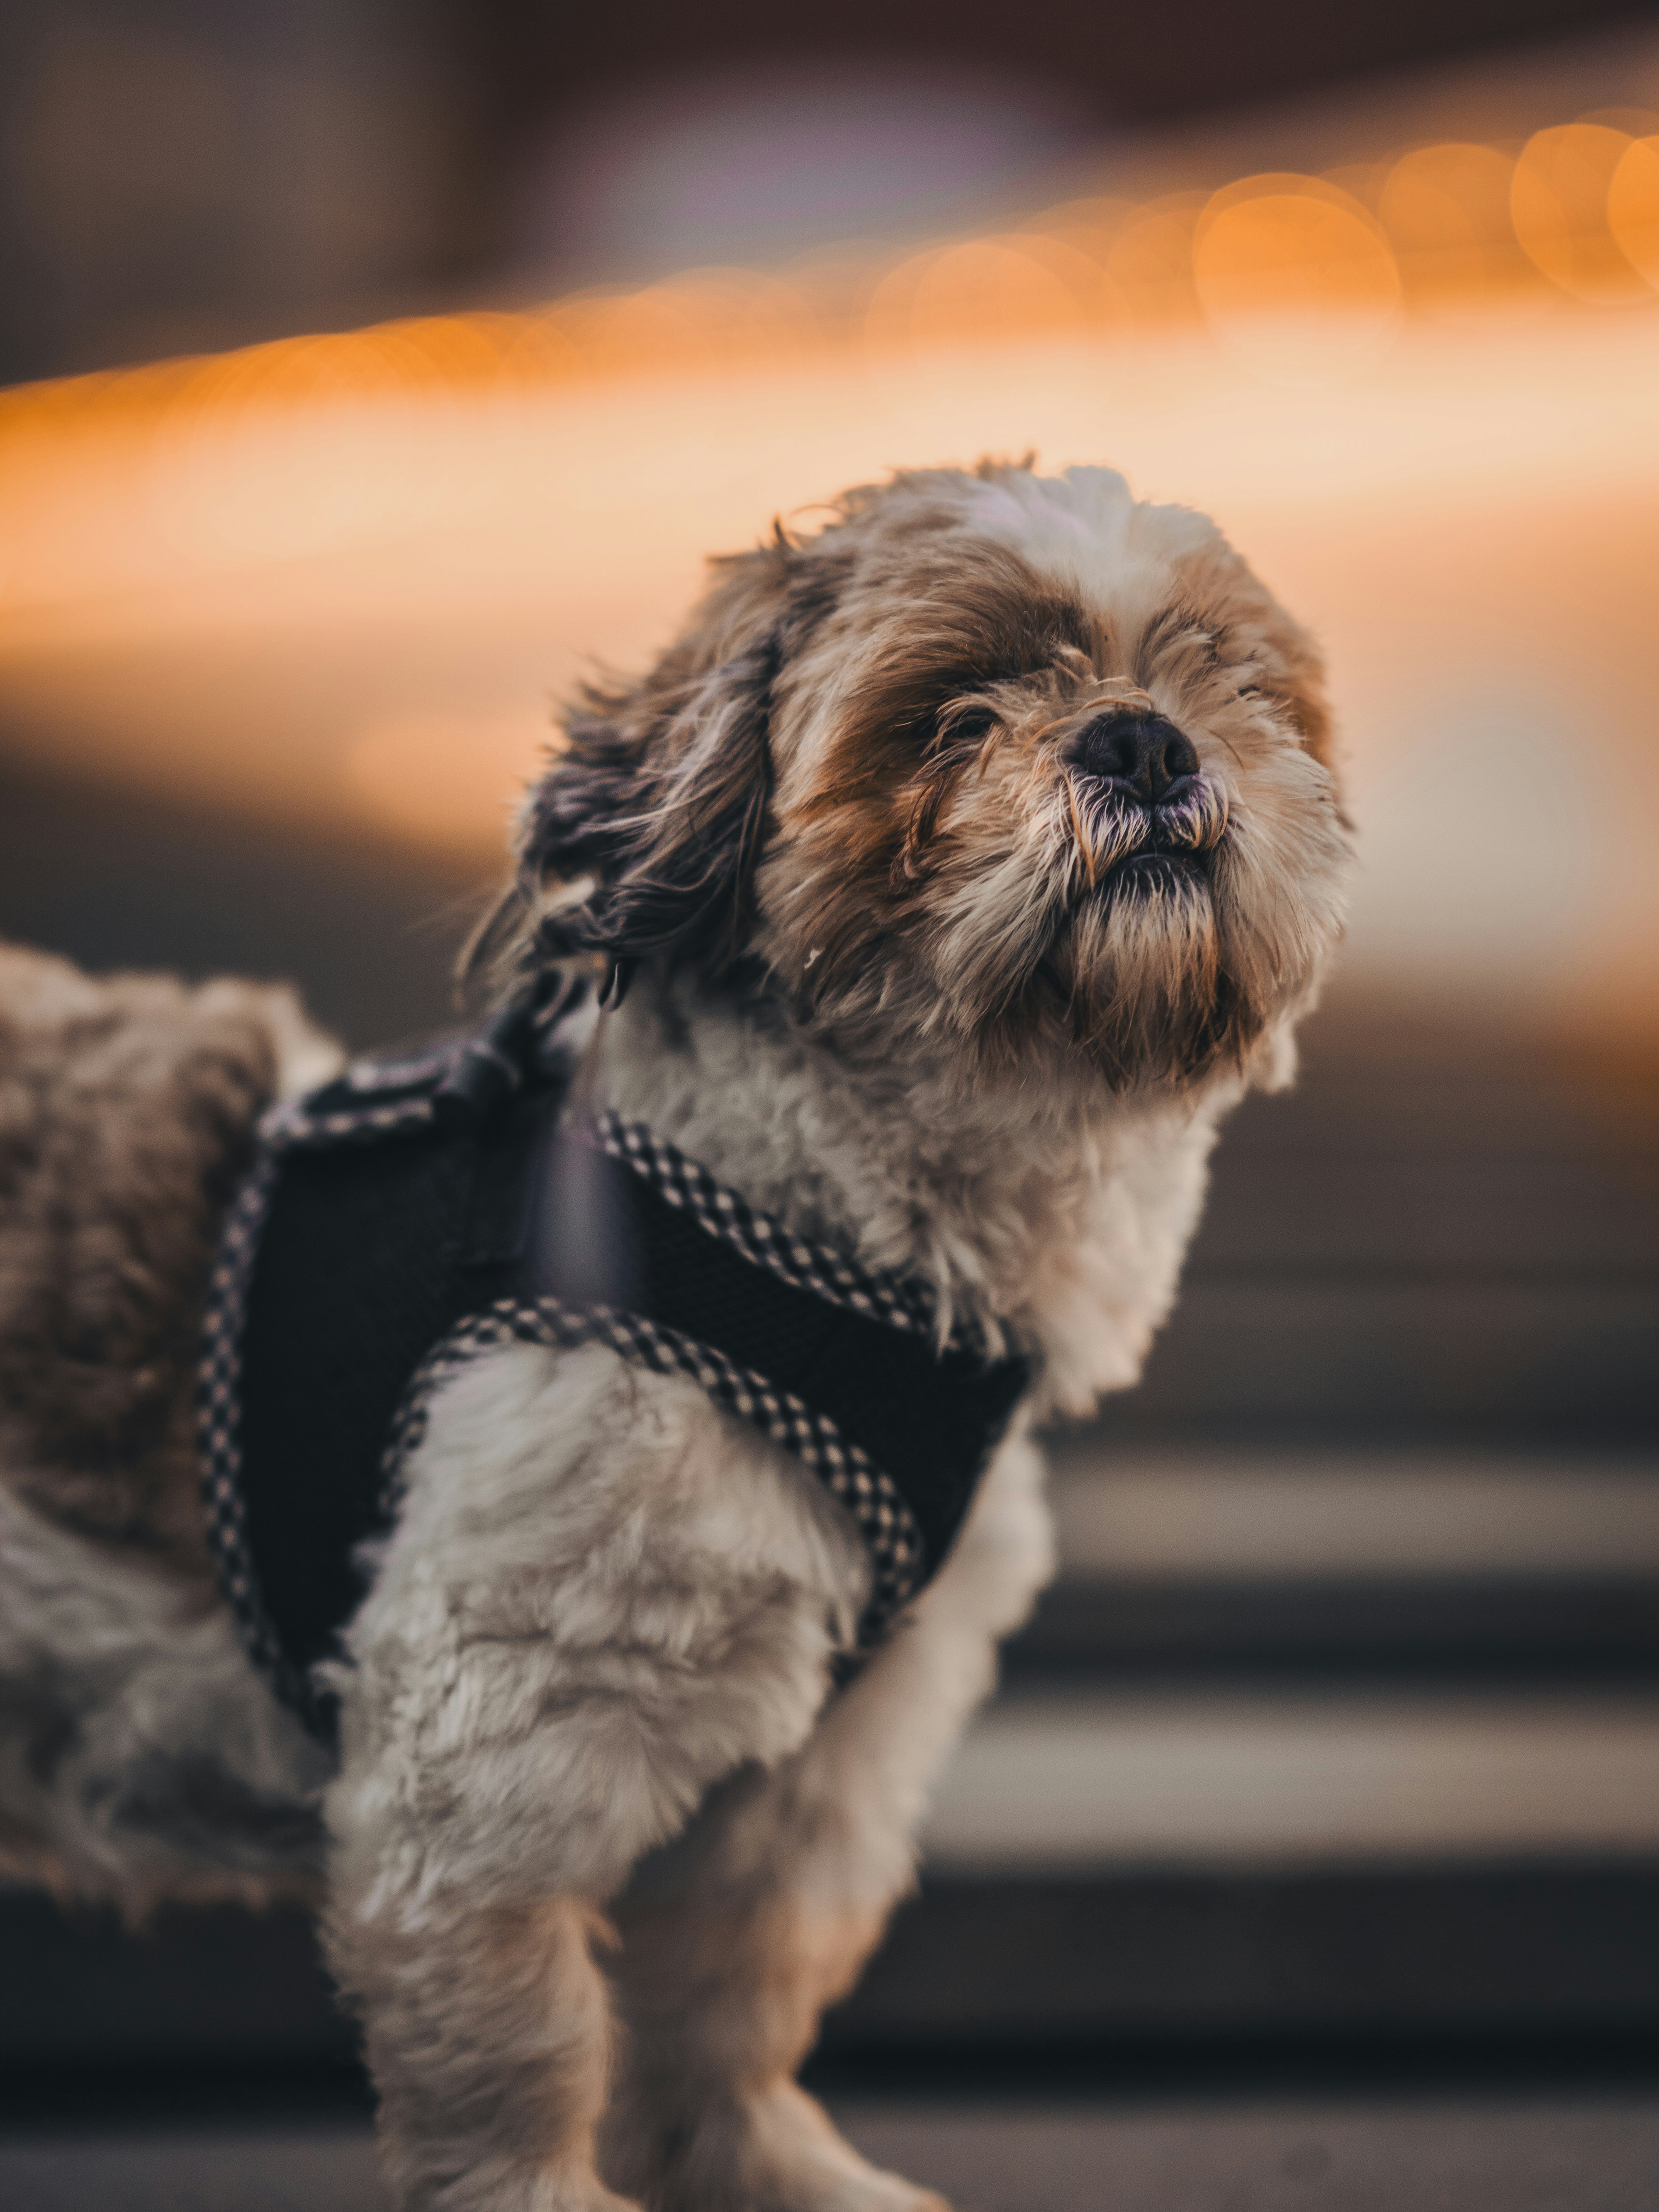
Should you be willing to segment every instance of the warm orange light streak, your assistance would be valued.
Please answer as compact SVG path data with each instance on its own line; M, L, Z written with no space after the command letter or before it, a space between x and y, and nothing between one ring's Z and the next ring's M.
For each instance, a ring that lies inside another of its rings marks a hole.
M878 348L1018 340L1040 332L1079 332L1126 317L1127 307L1098 262L1065 240L1041 234L1011 234L927 252L899 264L874 287L866 315L866 336Z
M745 368L762 360L795 361L863 339L908 344L961 337L972 343L1058 331L1161 327L1206 311L1223 337L1279 318L1307 322L1328 313L1386 321L1404 275L1408 305L1426 291L1480 290L1538 270L1581 299L1624 301L1652 223L1649 142L1602 118L1537 132L1518 161L1489 146L1454 143L1410 149L1392 165L1352 164L1326 177L1249 177L1216 193L1170 192L1141 204L1109 197L1067 202L1000 235L942 243L897 261L855 247L817 253L781 275L733 267L700 270L637 291L583 295L520 313L474 313L406 320L353 333L284 340L222 356L0 393L0 455L14 487L42 451L60 456L65 439L90 463L99 434L233 416L253 420L357 403L382 410L447 395L520 397L553 386Z

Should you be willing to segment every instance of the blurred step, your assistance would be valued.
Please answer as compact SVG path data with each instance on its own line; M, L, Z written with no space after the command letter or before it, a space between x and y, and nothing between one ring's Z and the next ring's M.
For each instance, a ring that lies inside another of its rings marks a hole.
M1305 1030L1302 1079L1287 1097L1249 1098L1227 1127L1215 1156L1212 1188L1172 1319L1155 1345L1141 1386L1104 1412L1102 1436L1240 1444L1316 1441L1614 1449L1659 1449L1659 1087L1652 1068L1618 1069L1512 1034L1338 995Z
M1169 1449L1114 1454L1074 1435L1050 1447L1050 1495L1065 1573L1073 1579L1221 1575L1322 1577L1361 1574L1442 1576L1659 1573L1659 1458L1346 1450L1204 1453Z
M371 2125L366 2118L348 2122L303 2118L236 2125L125 2127L107 2130L47 2129L0 2141L0 2201L9 2212L386 2212L391 2202L377 2167Z
M902 1911L860 1987L830 2026L828 2051L866 2051L918 2041L948 2046L1188 2044L1468 2036L1520 2043L1559 2036L1659 2036L1659 1698L1650 1692L1593 1695L1107 1693L1006 1697L981 1718L945 1778L929 1820L921 1895Z
M1659 2101L1648 2095L1376 2097L1343 2100L1166 2098L1149 2106L1115 2100L1104 2078L1094 2105L978 2097L969 2107L943 2096L930 2106L837 2106L836 2118L872 2161L934 2187L971 2212L1650 2212L1659 2185Z
M923 1880L859 1989L825 2032L832 2056L907 2042L943 2047L1106 2040L1130 2045L1463 2035L1514 2044L1564 2036L1659 2036L1659 1694L1527 1697L1212 1694L1109 1695L1006 1698L987 1712L945 1777L927 1826ZM65 1919L43 1898L0 1897L0 1944L10 1997L0 2008L0 2064L11 2068L350 2067L351 2036L331 2004L301 1915L169 1911L138 1936L102 1914Z
M1535 1123L1514 1131L1507 1146L1479 1128L1460 1128L1444 1142L1389 1119L1387 1097L1372 1101L1375 1125L1335 1128L1279 1098L1243 1109L1223 1136L1212 1201L1189 1266L1188 1281L1206 1282L1281 1273L1409 1274L1413 1279L1654 1281L1659 1273L1659 1143L1639 1145L1626 1133L1616 1138L1586 1115L1572 1127L1553 1103L1539 1103ZM1282 1113L1290 1126L1267 1131L1261 1119Z
M825 2021L823 2053L842 2061L910 2050L1012 2054L1111 2047L1128 2063L1178 2051L1403 2051L1521 2055L1550 2047L1659 2048L1659 1866L1624 1858L1563 1863L1516 1859L1454 1864L1137 1867L979 1878L964 1873L926 1873L849 2000Z
M1659 1286L1599 1282L1380 1280L1363 1277L1217 1284L1194 1278L1154 1346L1140 1384L1104 1412L1097 1431L1104 1437L1239 1444L1328 1441L1624 1449L1659 1447L1659 1395L1653 1385L1659 1351Z
M1002 2061L1025 2049L1059 2054L1109 2046L1127 2063L1182 2051L1428 2051L1513 2057L1577 2045L1613 2052L1659 2046L1659 1864L1622 1856L1555 1860L1510 1856L1440 1864L1350 1863L1079 1865L1036 1873L928 1869L850 1998L826 2020L821 2053L837 2065L976 2052ZM126 2076L204 2096L216 2080L334 2087L336 2099L359 2080L353 2033L334 2006L308 1919L296 1911L168 1911L143 1936L104 1918L67 1923L46 1899L0 1897L0 1944L9 1995L0 2014L0 2122L9 2124Z
M1006 1678L1016 1683L1048 1672L1164 1676L1237 1671L1406 1679L1652 1677L1659 1669L1659 1463L1648 1457L1295 1450L1222 1453L1072 1437L1050 1450L1061 1575L1006 1656Z
M1518 2045L1558 2037L1659 2037L1659 1700L1652 1696L1553 1698L1233 1696L1009 1698L985 1715L946 1775L928 1823L922 1881L857 1991L829 2027L828 2051L872 2051L915 2042L960 2048L1106 2043L1137 2049L1235 2041L1260 2045L1470 2037Z
M1659 2100L1627 2086L1517 2096L1492 2093L1327 2094L1182 2093L1136 2100L1103 2077L1088 2096L934 2094L829 2098L835 2121L874 2164L940 2191L963 2212L1194 2212L1200 2206L1262 2212L1399 2212L1407 2207L1496 2212L1651 2212L1659 2172ZM367 2123L303 2118L225 2126L34 2131L0 2142L0 2203L16 2212L372 2212L386 2203Z
M932 1871L980 1879L1137 1867L1276 1867L1624 1858L1659 1860L1659 1693L1494 1694L1214 1691L1006 1697L979 1718L945 1774L926 1825L924 1863Z
M869 1973L827 2032L827 2051L873 2051L913 2041L951 2047L1200 2045L1478 2036L1503 2044L1574 2035L1659 2037L1659 1696L1635 1694L1121 1692L1002 1698L970 1731L929 1815L921 1895L902 1911Z
M20 2076L71 2078L78 2072L112 2075L131 2068L176 2074L194 2069L348 2072L355 2070L356 2032L334 2003L308 1914L292 1907L164 1906L140 1929L126 1926L112 1909L63 1908L39 1891L0 1889L0 2106L8 2103L8 2082Z
M1003 1680L1011 1688L1081 1678L1158 1682L1233 1679L1413 1683L1659 1683L1659 1577L1632 1575L1292 1578L1060 1581L1045 1595L1032 1622L1004 1653Z

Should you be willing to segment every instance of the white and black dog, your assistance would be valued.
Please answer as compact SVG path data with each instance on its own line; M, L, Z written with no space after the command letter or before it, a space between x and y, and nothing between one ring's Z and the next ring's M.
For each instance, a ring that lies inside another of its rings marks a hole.
M333 1972L363 2024L394 2201L463 2212L562 2212L631 2203L719 2212L893 2212L939 2201L862 2163L793 2080L824 2006L848 1990L907 1883L926 1795L1050 1567L1034 1425L1132 1382L1173 1297L1218 1121L1251 1084L1279 1085L1339 934L1348 855L1314 648L1206 518L1134 501L1115 473L995 465L914 473L844 496L826 528L733 557L645 679L586 691L523 814L518 872L474 963L498 1012L471 1066L520 1083L505 1038L540 1019L580 1068L557 1112L693 1252L674 1312L495 1287L422 1364L387 1442L397 1476L340 1637L287 1704L274 1693L239 1535L234 1425L213 1379L240 1253L279 1166L334 1130L438 1125L422 1067L358 1074L295 1106L338 1062L283 992L80 974L24 951L0 958L0 1848L12 1869L140 1911L158 1897L297 1892L319 1898ZM862 1349L820 1389L738 1356L784 1310ZM926 1462L988 1374L998 1376L952 1513L928 1531ZM274 1368L266 1346L267 1439L343 1434L307 1367ZM719 1250L739 1320L697 1325L701 1260ZM425 1217L413 1203L376 1218L418 1276ZM198 1498L204 1441L228 1574L222 1595ZM191 1402L206 1311L216 1312L202 1437ZM274 1478L305 1498L307 1446L288 1443ZM337 1744L295 1709L327 1698Z

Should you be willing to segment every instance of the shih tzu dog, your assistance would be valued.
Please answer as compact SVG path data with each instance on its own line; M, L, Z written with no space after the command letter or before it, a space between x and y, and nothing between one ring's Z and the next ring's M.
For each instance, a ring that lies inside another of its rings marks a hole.
M476 951L488 1005L471 1036L345 1069L282 991L82 975L21 951L0 961L0 1840L12 1869L140 1911L160 1896L317 1896L333 1972L362 2023L394 2202L459 2212L575 2212L630 2203L726 2212L897 2212L939 2202L861 2161L793 2080L824 2007L848 1990L908 1881L924 1800L1051 1564L1033 1427L1133 1382L1174 1293L1219 1120L1251 1085L1278 1085L1339 933L1348 852L1314 647L1206 518L1135 501L1116 474L985 464L848 493L825 528L723 561L690 621L642 681L588 688L521 816L517 873Z

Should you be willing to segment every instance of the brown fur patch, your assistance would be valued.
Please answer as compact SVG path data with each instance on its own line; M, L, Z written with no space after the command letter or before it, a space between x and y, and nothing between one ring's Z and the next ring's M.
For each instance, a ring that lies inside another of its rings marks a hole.
M817 807L890 793L896 781L913 774L946 709L959 699L1042 673L1069 650L1097 666L1105 645L1103 628L1064 594L1044 584L1016 551L958 535L931 555L896 561L890 583L896 615L842 708L835 738L823 765Z
M191 989L166 978L125 975L95 981L53 958L0 948L0 1474L44 1514L93 1538L139 1549L175 1572L210 1583L194 1430L193 1395L201 1308L221 1219L276 1077L271 991L227 982Z
M1216 610L1204 618L1212 625L1214 665L1253 662L1252 679L1241 688L1259 694L1284 713L1312 757L1328 768L1333 764L1334 736L1322 659L1311 635L1281 607L1239 555L1222 539L1176 564L1184 592L1194 611Z

